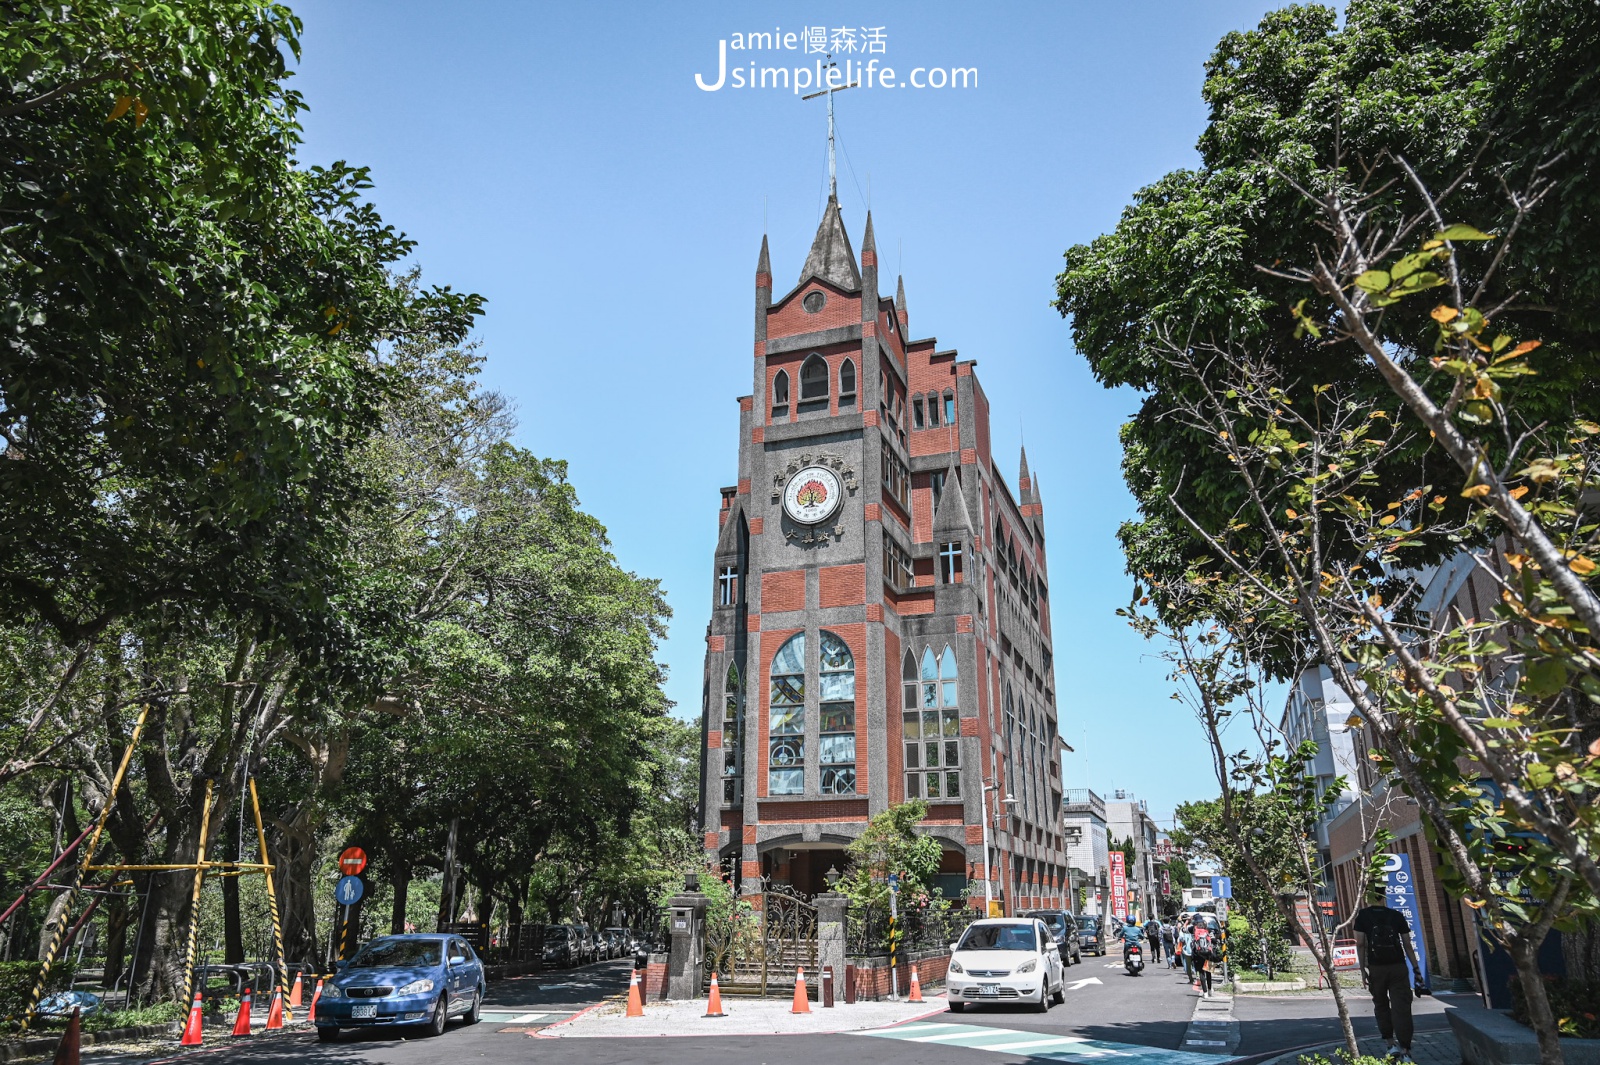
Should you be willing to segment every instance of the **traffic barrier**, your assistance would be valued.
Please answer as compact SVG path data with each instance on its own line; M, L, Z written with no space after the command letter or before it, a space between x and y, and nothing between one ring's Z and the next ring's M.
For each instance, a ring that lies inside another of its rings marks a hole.
M920 1003L924 1001L921 991L917 966L914 962L910 968L910 986L908 1002L915 1003Z
M231 1036L249 1036L251 1032L252 996L249 988L245 988L241 999L239 1008Z
M803 967L799 967L797 971L792 1009L792 1014L803 1014L811 1012L808 997Z
M723 1017L727 1016L722 1007L717 975L714 971L711 978L707 1008L704 1017Z
M297 971L288 999L288 1006L291 1008L298 1008L303 1004L302 999L303 992L302 987L302 975Z
M630 984L626 1014L627 1017L640 1017L644 1015L639 977L639 973L636 968L632 973Z
M323 979L319 977L309 1006L307 1019L309 1023L315 1021L316 1008L323 986Z
M285 1015L281 990L275 988L273 991L265 1027L269 1030L284 1028Z
M199 1045L202 1040L202 995L197 990L190 1013L180 1040L180 1045L185 1046Z
M81 1033L80 1010L75 1006L67 1027L56 1049L52 1065L80 1065Z

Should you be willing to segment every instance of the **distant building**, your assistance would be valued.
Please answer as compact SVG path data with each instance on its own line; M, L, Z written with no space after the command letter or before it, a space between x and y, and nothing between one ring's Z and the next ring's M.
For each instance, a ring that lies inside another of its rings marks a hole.
M1319 796L1323 796L1343 779L1336 797L1315 828L1323 883L1315 897L1323 914L1338 913L1333 880L1329 825L1358 798L1357 786L1360 770L1357 757L1355 732L1350 723L1354 710L1352 700L1333 682L1331 671L1325 666L1316 666L1302 672L1288 696L1280 727L1289 746L1297 746L1308 739L1317 744L1318 751L1310 766Z
M1149 817L1146 803L1125 790L1118 789L1112 793L1112 799L1105 804L1108 836L1113 844L1132 837L1136 856L1126 871L1130 896L1130 910L1146 918L1159 912L1159 877L1156 854L1159 833L1155 821Z
M1109 912L1109 852L1106 804L1098 794L1089 789L1067 789L1063 797L1063 831L1068 866L1074 892L1070 905L1075 912L1099 915Z

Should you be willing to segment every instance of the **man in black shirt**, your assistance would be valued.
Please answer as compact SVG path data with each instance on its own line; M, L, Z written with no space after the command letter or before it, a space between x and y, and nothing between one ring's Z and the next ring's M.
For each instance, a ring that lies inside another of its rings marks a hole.
M1413 994L1411 976L1415 975L1415 986L1420 989L1424 986L1408 923L1403 914L1384 905L1384 893L1381 885L1371 885L1367 891L1367 905L1357 913L1353 926L1362 976L1373 998L1375 1018L1392 1060L1409 1063L1413 1032L1412 1003Z

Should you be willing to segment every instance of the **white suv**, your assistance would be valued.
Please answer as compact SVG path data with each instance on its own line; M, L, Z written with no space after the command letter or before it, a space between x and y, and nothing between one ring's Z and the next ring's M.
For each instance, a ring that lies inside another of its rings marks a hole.
M1031 918L984 919L971 923L953 949L945 982L950 1011L962 1012L968 1002L1031 1002L1039 1012L1047 1012L1051 1004L1064 1002L1064 977L1059 951L1052 935L1041 921Z

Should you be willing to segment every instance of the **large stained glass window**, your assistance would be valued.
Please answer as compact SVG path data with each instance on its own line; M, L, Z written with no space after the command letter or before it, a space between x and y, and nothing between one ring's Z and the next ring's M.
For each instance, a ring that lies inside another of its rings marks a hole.
M768 793L772 795L804 794L805 642L804 632L792 637L780 648L771 665Z
M958 670L954 649L948 647L936 658L931 647L925 648L919 663L908 650L904 660L902 674L904 692L903 715L906 797L930 799L959 798L961 794Z
M853 794L856 790L856 742L854 726L855 700L855 668L852 654L842 638L823 630L820 634L819 704L820 718L819 764L821 769L820 788L823 795Z

